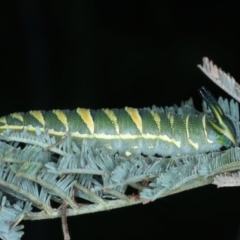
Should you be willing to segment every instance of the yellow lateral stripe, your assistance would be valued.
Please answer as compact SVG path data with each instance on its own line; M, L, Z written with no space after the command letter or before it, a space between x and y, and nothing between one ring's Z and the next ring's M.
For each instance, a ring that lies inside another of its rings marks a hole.
M6 117L1 117L0 119L0 123L5 124L7 124Z
M179 149L181 145L181 142L179 141L174 140L176 139L170 138L166 135L160 135L156 137L158 138L156 139L160 139L167 142L172 143L178 147Z
M186 127L187 139L190 144L196 149L198 150L199 148L199 144L198 143L194 143L190 138L189 133L189 128L188 130L189 125L188 127L189 121L189 115L188 113L186 120Z
M112 110L108 109L103 109L103 111L112 122L113 123L116 130L117 134L119 134L119 127L117 122L117 118L115 114Z
M11 117L15 118L22 122L24 121L24 120L21 114L17 113L13 113L12 115L11 113Z
M129 107L125 107L125 110L129 115L137 127L142 134L142 120L140 115L139 114L138 109Z
M87 126L89 130L91 133L92 135L94 132L94 124L90 111L90 109L78 108L77 108L76 112L77 112Z
M202 118L202 126L203 124L204 134L206 139L208 143L213 143L213 141L208 138L208 136L206 128L206 115L204 114Z
M160 140L175 144L179 149L181 145L180 141L176 141L175 139L172 139L165 135L161 135L143 134L136 135L126 134L113 135L99 134L82 134L78 132L72 132L71 135L73 137L81 139L81 140L86 139L96 139L113 140L117 139L126 140L145 139L156 140ZM1 131L2 130L9 129L18 130L22 130L26 127L22 126L10 125L6 125L4 126L0 126ZM48 134L61 137L65 135L67 133L64 131L57 131L53 129L48 129ZM37 128L30 126L26 129L30 132L35 132ZM41 133L42 132L46 131L45 130L44 128L40 128ZM132 147L137 149L137 146Z
M10 125L3 125L5 126L0 126L0 129L3 130L11 129L16 130L23 130L24 128L24 126Z
M156 124L159 131L160 133L161 127L161 120L158 114L152 110L150 112Z
M45 121L41 111L30 111L29 114L33 116L37 121L38 119L38 123L39 121L44 127L45 125Z
M181 146L181 142L174 139L169 138L167 135L161 135L143 134L136 135L126 134L113 135L99 134L80 134L79 132L75 132L70 134L72 135L70 136L83 139L87 138L90 139L96 138L95 139L113 140L117 139L126 140L145 139L156 140L160 140L172 143L178 147L179 149ZM64 133L63 131L60 135L59 132L55 132L51 131L51 134L60 136L64 135Z
M67 132L69 130L67 118L65 114L65 113L60 110L53 110L52 112L56 115L59 121L65 126Z

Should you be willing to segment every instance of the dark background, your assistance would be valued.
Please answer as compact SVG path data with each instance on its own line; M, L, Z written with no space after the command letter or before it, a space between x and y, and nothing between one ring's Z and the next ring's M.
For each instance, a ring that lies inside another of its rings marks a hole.
M203 84L216 96L228 96L203 75L196 65L202 62L202 57L207 56L226 71L231 73L236 79L240 79L239 60L240 29L239 8L228 1L211 5L209 2L183 1L134 0L124 1L103 0L99 1L58 1L54 0L30 1L20 0L16 1L0 1L0 63L1 95L0 114L38 109L72 109L77 107L96 108L106 108L130 106L137 107L156 105L161 106L176 104L193 97L199 110L201 101L197 91ZM240 239L240 190L236 188L218 189L214 186L208 186L161 199L149 204L69 218L69 226L72 239L218 239ZM25 234L23 239L63 239L60 219L29 222L25 222Z

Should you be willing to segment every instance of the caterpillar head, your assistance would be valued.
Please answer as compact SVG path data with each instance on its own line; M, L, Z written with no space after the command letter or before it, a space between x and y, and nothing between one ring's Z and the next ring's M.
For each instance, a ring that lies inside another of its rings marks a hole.
M235 146L237 145L237 141L236 130L233 123L224 113L217 101L208 90L203 87L198 91L203 99L211 110L215 118L215 121L209 120L208 121L219 135L218 138L219 143L223 146L228 147Z

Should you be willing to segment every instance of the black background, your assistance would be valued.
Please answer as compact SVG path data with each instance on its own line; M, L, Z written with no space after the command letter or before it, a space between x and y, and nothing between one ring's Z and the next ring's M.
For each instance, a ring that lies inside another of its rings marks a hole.
M1 95L0 114L38 109L72 109L77 107L96 108L106 108L131 106L136 107L150 106L154 104L161 106L176 104L193 97L197 107L201 108L201 101L197 91L203 84L216 96L229 97L202 74L196 65L202 62L202 57L207 56L226 71L231 73L236 79L240 79L239 63L240 47L240 30L239 7L228 1L212 4L208 2L184 1L143 1L139 0L117 1L104 0L100 1L42 1L0 1L0 63ZM154 203L68 218L69 226L72 239L218 239L240 239L240 190L236 188L218 189L214 186L208 186L158 200ZM29 222L25 220L25 234L23 239L63 239L60 219Z

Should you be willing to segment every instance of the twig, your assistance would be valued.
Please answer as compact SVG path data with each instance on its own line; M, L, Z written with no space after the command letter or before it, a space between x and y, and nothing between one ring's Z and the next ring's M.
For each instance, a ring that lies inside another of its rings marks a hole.
M62 212L61 218L62 224L62 228L64 236L64 240L70 240L69 229L68 231L67 216L66 214L68 205L66 202L63 202L62 205L62 209L61 214Z

